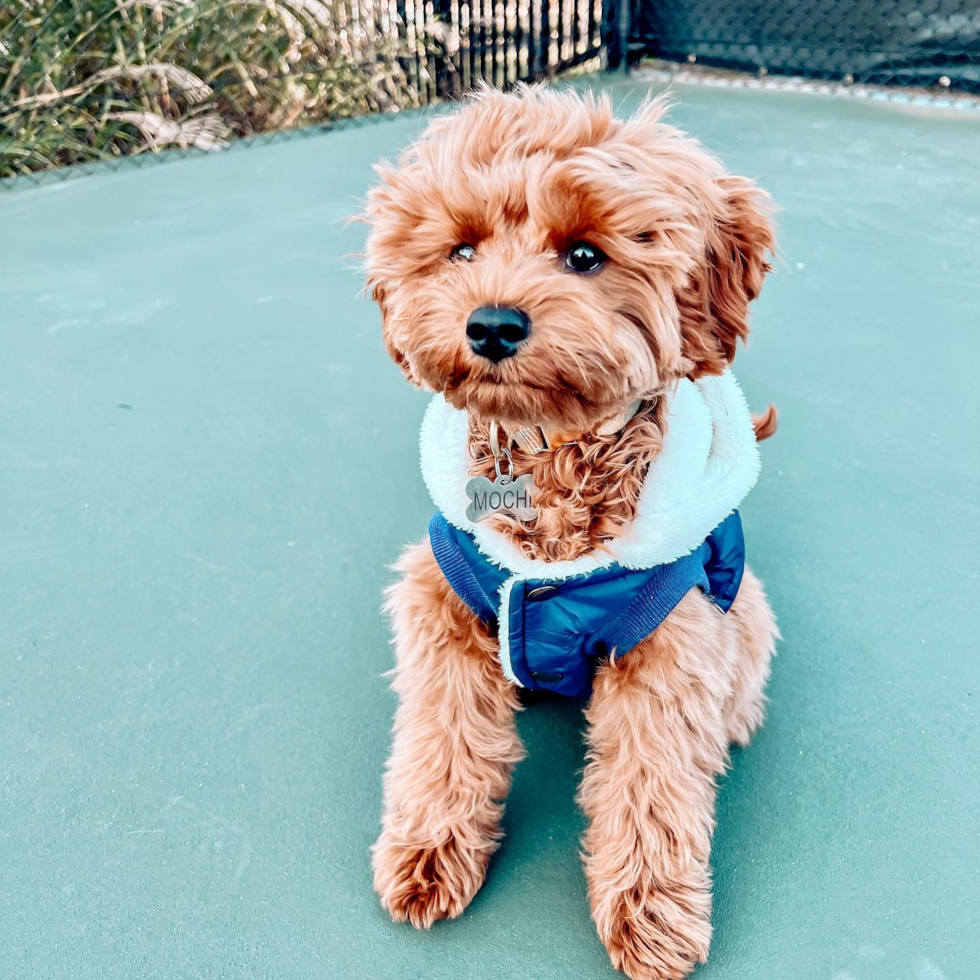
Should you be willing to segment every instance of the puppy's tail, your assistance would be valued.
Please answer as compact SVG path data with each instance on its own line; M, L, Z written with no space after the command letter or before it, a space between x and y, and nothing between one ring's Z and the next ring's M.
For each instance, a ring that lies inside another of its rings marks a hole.
M777 430L778 422L778 413L775 405L771 403L763 414L752 416L754 432L758 443L774 435Z

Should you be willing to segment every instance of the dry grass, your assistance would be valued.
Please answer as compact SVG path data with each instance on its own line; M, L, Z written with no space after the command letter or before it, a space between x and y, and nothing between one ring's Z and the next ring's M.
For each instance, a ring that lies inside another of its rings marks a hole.
M157 150L169 146L219 149L229 138L415 105L429 98L431 79L406 74L401 63L416 63L420 45L435 60L446 53L437 30L419 36L405 28L388 0L88 0L3 0L0 4L0 177Z

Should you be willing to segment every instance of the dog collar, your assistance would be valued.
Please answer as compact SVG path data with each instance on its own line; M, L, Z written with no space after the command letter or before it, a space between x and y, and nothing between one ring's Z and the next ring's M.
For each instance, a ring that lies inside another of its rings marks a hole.
M590 436L607 436L619 433L636 414L642 403L638 398L624 411L603 422L592 431L577 434L538 425L527 426L512 434L504 430L504 434L507 440L506 445L519 448L530 454L535 454L567 444L581 441Z

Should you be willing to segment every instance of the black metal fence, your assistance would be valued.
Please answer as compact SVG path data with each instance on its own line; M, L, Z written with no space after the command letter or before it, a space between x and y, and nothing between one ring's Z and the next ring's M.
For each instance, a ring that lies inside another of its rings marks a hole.
M553 77L572 68L634 63L644 57L781 76L980 94L980 0L620 0L0 0L0 178L54 170L67 175L97 161L110 166L128 156L155 156L160 149L215 150L235 138L294 129L308 130L460 96L482 81L499 86Z

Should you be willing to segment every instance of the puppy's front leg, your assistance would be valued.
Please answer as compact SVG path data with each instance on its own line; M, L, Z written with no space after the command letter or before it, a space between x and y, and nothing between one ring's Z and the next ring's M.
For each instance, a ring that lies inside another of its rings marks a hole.
M504 677L495 656L495 641L448 585L435 560L427 541L408 550L398 565L403 577L391 590L387 603L394 623L396 658L393 686L400 700L394 723L393 747L387 766L382 834L373 848L374 886L385 906L394 919L427 929L435 920L459 916L483 882L489 860L500 840L499 823L514 764L524 755L515 727L516 691Z
M723 771L728 756L723 707L731 691L733 639L722 615L695 591L681 602L656 632L622 659L599 668L587 717L590 723L588 762L581 789L581 803L591 822L585 838L586 866L593 919L615 966L634 980L679 980L707 958L711 932L710 841L714 825L715 776Z

